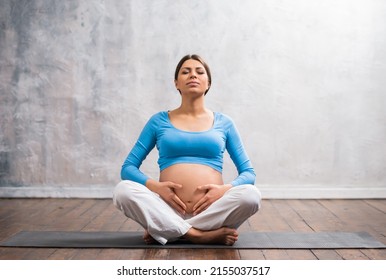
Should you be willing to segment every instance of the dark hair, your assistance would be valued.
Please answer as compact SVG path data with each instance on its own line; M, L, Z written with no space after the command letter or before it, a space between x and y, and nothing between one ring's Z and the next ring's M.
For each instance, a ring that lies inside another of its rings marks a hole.
M206 62L198 55L196 54L190 54L186 55L181 59L177 65L175 72L174 79L177 80L179 72L184 62L190 59L192 59L200 62L204 67L208 76L209 86L208 90L205 92L205 96L207 92L208 92L212 82L210 69Z

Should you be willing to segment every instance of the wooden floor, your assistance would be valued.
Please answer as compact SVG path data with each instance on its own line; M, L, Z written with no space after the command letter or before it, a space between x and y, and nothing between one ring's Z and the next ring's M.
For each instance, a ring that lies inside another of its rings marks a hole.
M264 200L262 210L242 225L239 231L283 231L306 232L341 231L366 231L378 240L386 244L386 200ZM0 199L0 242L22 230L115 231L141 230L140 226L122 215L112 204L112 200L102 199ZM344 259L355 260L359 259L386 260L386 249L293 250L260 250L208 249L88 249L16 248L0 247L0 259L31 259L35 260L42 259L74 259L78 260L119 259L143 260L152 259L231 259L282 260L293 259L300 260L307 259L340 260Z

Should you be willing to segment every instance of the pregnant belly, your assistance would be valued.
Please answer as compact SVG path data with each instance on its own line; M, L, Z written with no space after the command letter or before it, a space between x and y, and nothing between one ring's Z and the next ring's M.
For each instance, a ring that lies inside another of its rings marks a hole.
M189 214L193 212L193 206L205 195L206 191L201 191L196 188L199 186L210 184L223 184L222 174L208 166L196 164L176 164L165 169L161 172L160 177L160 182L169 181L183 185L182 188L177 190L176 191L177 196L184 202L187 207L186 212Z

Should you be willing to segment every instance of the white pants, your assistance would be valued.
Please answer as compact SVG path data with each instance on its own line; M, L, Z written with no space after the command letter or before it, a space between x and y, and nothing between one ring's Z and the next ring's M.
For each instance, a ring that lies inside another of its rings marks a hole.
M132 181L124 180L117 185L114 191L113 199L114 205L128 217L139 223L156 240L162 244L176 240L182 236L192 227L201 230L214 230L222 227L237 228L247 219L259 210L261 199L260 191L254 185L242 185L234 187L227 191L224 195L204 211L195 216L189 215L182 215L169 206L159 195L149 190L147 187Z

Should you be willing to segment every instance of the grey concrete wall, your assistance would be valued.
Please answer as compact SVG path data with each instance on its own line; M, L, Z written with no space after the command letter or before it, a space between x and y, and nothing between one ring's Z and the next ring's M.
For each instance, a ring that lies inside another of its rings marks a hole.
M322 189L342 186L366 188L375 187L386 188L386 0L302 0L288 1L270 0L172 1L114 0L108 1L0 0L0 187L38 186L43 187L114 186L119 180L120 166L149 116L158 111L172 109L179 105L179 96L173 85L173 71L178 60L187 53L198 53L208 61L213 73L213 85L207 97L208 108L229 114L236 121L257 173L257 184L273 188L291 186L318 186ZM143 167L143 171L157 178L156 152L152 152ZM227 157L225 168L225 179L232 178L234 170Z

